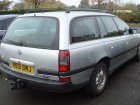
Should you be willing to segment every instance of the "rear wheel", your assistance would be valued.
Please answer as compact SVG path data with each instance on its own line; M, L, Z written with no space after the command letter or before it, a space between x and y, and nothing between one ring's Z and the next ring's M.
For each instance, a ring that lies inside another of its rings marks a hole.
M86 92L90 95L97 96L101 94L104 90L106 86L107 80L107 66L104 62L100 62L96 67L94 71L93 69L93 73L92 73L89 85L86 87Z

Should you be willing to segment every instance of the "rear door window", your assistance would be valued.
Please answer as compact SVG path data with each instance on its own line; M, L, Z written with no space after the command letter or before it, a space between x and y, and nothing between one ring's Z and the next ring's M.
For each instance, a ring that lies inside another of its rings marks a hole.
M126 35L130 33L128 31L129 27L125 22L118 18L117 17L113 17L113 18L116 23L119 30L119 34Z
M19 18L14 21L9 27L5 37L3 40L3 42L13 44L19 45L23 45L29 47L45 48L50 49L58 49L58 36L59 32L58 30L59 22L56 18L46 17L25 17L23 18Z
M79 17L81 18L77 18L72 21L71 26L71 42L74 43L79 42L92 40L100 38L99 33L97 26L97 24L94 17Z
M118 34L118 30L116 25L112 17L106 16L101 16L101 18L107 30L108 35L107 33L104 37L111 37L118 36L121 34Z

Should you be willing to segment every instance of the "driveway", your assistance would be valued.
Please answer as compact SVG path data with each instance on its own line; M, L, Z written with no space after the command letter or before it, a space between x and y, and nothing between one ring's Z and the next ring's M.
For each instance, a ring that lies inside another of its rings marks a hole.
M0 105L140 105L140 62L136 62L130 61L123 66L118 69L109 79L109 81L106 89L104 93L100 96L96 97L92 97L85 94L83 90L80 90L72 93L62 94L55 94L37 91L36 90L32 90L26 89L28 90L23 90L11 91L10 88L9 83L5 81L4 80L4 76L1 75L0 78Z

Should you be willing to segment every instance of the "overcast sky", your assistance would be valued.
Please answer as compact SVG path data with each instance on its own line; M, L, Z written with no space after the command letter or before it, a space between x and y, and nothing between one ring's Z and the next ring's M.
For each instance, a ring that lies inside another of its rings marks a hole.
M59 0L66 4L66 5L71 6L71 5L75 5L78 6L81 0ZM140 0L119 0L124 2L131 2L136 4L140 4ZM20 0L13 0L14 2L19 2ZM10 1L10 0L9 0ZM12 1L12 0L11 1Z

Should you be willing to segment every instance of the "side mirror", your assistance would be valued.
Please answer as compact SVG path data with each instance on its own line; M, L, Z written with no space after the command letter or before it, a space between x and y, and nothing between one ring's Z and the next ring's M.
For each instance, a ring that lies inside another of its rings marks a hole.
M129 34L133 34L133 29L129 28L131 29L128 30Z

